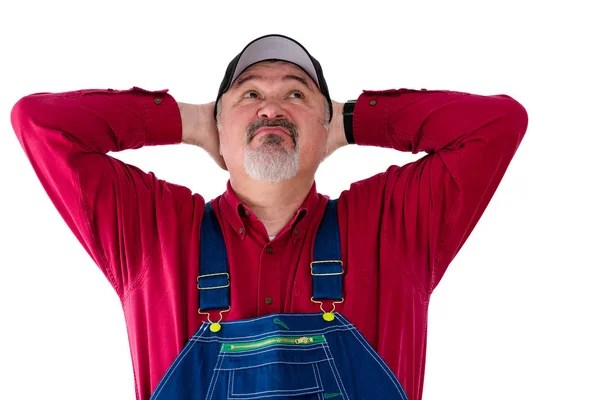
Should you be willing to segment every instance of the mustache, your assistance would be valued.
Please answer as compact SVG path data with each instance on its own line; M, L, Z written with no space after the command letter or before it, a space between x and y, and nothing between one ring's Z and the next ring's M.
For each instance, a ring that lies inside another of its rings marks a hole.
M259 119L253 123L247 128L246 133L246 144L255 136L257 130L263 127L281 127L287 130L290 134L293 140L294 144L296 144L298 138L297 127L295 124L287 120L282 119L274 120L269 120Z

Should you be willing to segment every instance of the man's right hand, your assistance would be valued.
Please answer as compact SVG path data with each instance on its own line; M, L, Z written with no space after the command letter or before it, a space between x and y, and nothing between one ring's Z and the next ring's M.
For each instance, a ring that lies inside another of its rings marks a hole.
M219 152L219 137L214 118L214 112L215 102L197 105L178 102L182 120L182 142L188 144L196 145L204 149L210 155L220 168L227 170L227 167L223 158Z

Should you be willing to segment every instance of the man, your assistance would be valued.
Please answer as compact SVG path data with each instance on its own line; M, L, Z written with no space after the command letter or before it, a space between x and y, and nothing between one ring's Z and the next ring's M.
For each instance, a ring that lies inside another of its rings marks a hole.
M35 93L19 100L10 114L14 130L46 191L70 228L112 284L122 303L128 329L138 399L229 398L309 398L386 399L421 399L425 360L427 313L430 295L486 208L526 131L529 117L519 103L507 95L484 96L445 90L408 90L365 91L355 100L344 104L331 101L321 66L299 43L278 34L255 39L230 62L215 102L202 105L178 103L166 90L150 91L135 87L128 90L92 89L60 93ZM183 142L198 145L231 174L225 193L209 202L186 188L162 180L107 155L111 151ZM335 200L317 192L314 177L321 160L347 144L393 148L397 150L429 153L420 159L403 166L390 166L386 171L353 184Z

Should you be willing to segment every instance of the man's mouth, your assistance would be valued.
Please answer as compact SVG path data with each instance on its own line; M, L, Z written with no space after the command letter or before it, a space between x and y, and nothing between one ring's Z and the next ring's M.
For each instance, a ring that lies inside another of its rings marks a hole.
M292 135L285 129L281 127L262 127L257 130L251 138L252 139L258 136L262 136L268 134L276 134L282 136L286 136L291 137Z

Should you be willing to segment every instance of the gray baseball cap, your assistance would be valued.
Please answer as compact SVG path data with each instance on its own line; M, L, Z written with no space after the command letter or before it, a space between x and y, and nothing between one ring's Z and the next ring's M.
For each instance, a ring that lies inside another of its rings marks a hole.
M333 115L332 108L332 104L327 86L320 63L298 42L288 37L277 34L272 34L257 38L248 44L229 64L219 89L217 100L230 88L232 84L243 71L252 65L262 61L275 60L284 61L292 63L303 69L312 79L317 85L329 104L330 118L330 122ZM214 116L216 120L216 106Z

